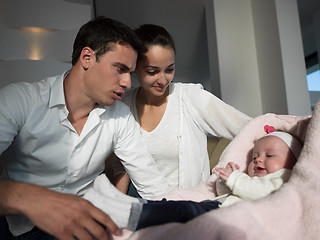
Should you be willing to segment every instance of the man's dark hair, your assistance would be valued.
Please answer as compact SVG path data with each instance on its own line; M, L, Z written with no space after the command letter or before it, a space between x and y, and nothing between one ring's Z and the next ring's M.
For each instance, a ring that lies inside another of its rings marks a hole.
M146 49L134 32L131 28L124 24L120 22L113 19L107 18L102 16L94 19L83 25L80 29L77 35L73 45L72 61L72 65L75 65L79 58L82 50L85 47L89 47L95 52L97 61L98 61L100 56L101 56L112 49L115 43L123 45L128 45L132 47L139 54L146 52Z

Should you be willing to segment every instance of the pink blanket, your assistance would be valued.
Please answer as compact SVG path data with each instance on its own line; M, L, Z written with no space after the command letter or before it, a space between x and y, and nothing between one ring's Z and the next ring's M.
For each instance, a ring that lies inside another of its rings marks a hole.
M240 133L228 146L223 153L218 164L220 166L225 166L230 160L240 165L241 170L245 170L254 141L264 135L264 125L270 125L279 130L288 131L304 142L304 146L297 163L293 170L292 175L288 183L284 184L279 190L264 198L250 202L243 201L228 207L217 209L200 216L185 224L173 223L146 228L133 233L128 232L121 238L116 239L170 240L217 239L277 239L281 240L292 239L318 239L320 235L320 137L320 103L318 103L311 119L309 115L304 117L295 116L267 114L255 118L246 125ZM158 198L166 197L168 199L185 199L198 201L215 198L216 194L215 183L217 178L214 173L207 182L192 189L174 191Z

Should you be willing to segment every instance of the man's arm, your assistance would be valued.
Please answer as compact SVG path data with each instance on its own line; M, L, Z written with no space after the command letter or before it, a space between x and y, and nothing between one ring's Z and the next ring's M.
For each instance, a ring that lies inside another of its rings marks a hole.
M40 229L62 240L73 240L76 236L79 240L84 239L91 239L90 233L98 239L109 239L108 234L100 224L104 225L112 233L118 235L119 229L109 216L94 206L86 200L70 194L64 194L52 191L36 185L25 183L9 181L0 181L0 215L4 215L21 214L26 216Z
M108 239L107 233L99 223L107 227L113 234L119 229L108 216L85 200L69 194L61 194L36 185L26 183L0 180L0 216L11 215L23 215L27 217L40 229L62 240L74 240L75 235L79 240L91 238L88 231L99 239ZM30 106L33 106L33 102L31 90L17 85L12 85L0 90L0 155L8 148L21 129L29 115Z

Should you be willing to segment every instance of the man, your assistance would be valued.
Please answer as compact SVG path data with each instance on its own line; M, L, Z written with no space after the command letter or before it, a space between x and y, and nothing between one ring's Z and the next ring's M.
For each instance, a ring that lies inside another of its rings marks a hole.
M152 159L148 154L139 132L139 128L127 107L119 101L127 88L131 88L131 74L135 69L138 53L144 49L130 28L112 19L100 17L81 27L74 42L71 69L60 76L52 77L36 83L21 83L8 86L0 90L0 147L4 168L0 183L0 216L6 216L10 231L21 239L28 239L33 235L40 239L89 239L93 236L98 239L109 239L104 227L116 235L120 230L107 215L80 197L90 188L93 181L104 169L104 161L112 151L120 158L133 181L140 186L140 194L147 198L167 192L169 188L165 178L161 176Z

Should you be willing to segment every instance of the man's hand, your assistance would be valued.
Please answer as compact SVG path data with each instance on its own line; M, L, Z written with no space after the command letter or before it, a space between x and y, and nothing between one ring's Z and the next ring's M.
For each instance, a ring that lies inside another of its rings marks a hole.
M13 183L16 191L16 195L15 204L17 205L10 209L17 209L16 213L22 214L26 216L40 229L61 240L74 240L76 238L80 240L92 239L92 236L100 240L106 240L110 239L109 233L104 229L103 225L112 233L116 235L120 235L120 230L107 214L95 207L88 201L79 197L69 194L64 194L52 191L45 188L30 184L20 183Z
M239 165L236 164L232 162L229 162L225 168L215 168L215 169L218 173L218 175L222 180L227 181L228 178L232 172L239 169Z

